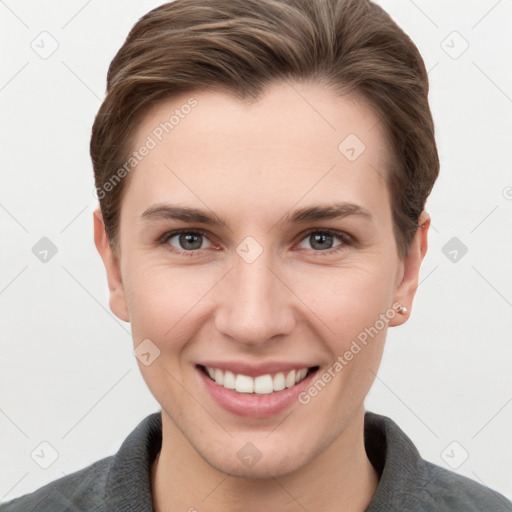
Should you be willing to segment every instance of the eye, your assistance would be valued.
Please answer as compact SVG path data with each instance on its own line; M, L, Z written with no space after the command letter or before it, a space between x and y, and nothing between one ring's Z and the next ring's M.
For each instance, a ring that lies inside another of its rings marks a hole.
M340 249L346 245L350 245L351 241L350 237L346 233L329 230L315 230L309 232L302 241L299 247L308 249L311 248L316 252L329 251L330 253ZM304 244L311 245L308 247Z
M166 246L171 246L171 250L176 253L188 256L193 256L202 250L214 247L214 246L205 233L199 230L180 230L166 233L160 238L159 243ZM355 243L351 236L343 232L331 230L317 230L312 230L303 237L298 247L312 250L317 253L322 253L331 254L347 246Z
M187 231L183 230L181 231L177 231L165 234L161 240L162 243L169 244L180 252L190 252L205 249L213 246L203 232L199 231ZM206 241L208 245L204 246L203 243Z

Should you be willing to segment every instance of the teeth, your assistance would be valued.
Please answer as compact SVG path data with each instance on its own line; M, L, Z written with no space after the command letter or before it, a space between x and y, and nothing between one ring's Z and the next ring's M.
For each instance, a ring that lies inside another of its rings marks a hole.
M283 372L282 372L275 374L273 381L273 387L274 391L279 391L285 389L285 377Z
M287 374L285 380L286 389L291 387L296 383L295 380L295 370L293 370Z
M228 371L224 372L224 377L223 386L228 389L235 389L236 387L236 383L235 376L232 372Z
M273 392L273 380L271 375L267 374L265 375L259 376L254 379L254 392L258 394L268 394Z
M293 370L287 373L279 372L274 375L267 374L258 376L255 378L241 374L235 374L230 371L224 371L214 368L206 367L207 373L217 384L229 389L235 390L239 393L269 394L276 391L280 391L286 388L290 388L301 381L307 376L308 368Z
M218 385L223 385L224 377L223 372L219 369L215 369L214 379Z
M254 389L254 379L248 376L237 374L235 382L235 388L237 392L242 393L253 393Z
M308 370L304 368L296 372L295 382L297 383L304 379L304 378L306 375Z

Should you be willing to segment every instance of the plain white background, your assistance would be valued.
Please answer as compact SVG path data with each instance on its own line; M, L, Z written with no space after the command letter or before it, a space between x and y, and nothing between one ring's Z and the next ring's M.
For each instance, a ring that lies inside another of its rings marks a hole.
M137 18L162 2L77 0L45 2L7 0L0 2L1 66L0 185L1 244L0 309L1 313L0 502L17 497L116 452L123 440L146 415L159 409L141 377L134 357L129 327L109 312L105 274L92 239L92 212L96 205L88 146L92 122L104 94L107 67ZM391 417L412 439L424 458L481 482L512 499L512 375L510 369L512 358L512 143L511 0L379 0L416 43L424 57L431 81L431 100L441 161L441 174L427 205L433 223L412 316L404 326L390 330L381 369L366 402L367 409ZM39 260L31 249L46 236L58 250L46 263Z

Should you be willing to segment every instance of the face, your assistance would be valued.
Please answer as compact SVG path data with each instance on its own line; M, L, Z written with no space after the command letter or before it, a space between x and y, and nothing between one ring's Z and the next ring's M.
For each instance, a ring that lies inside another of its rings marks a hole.
M149 136L157 142L130 175L122 200L118 258L111 255L98 214L96 218L96 242L106 265L111 294L111 308L122 319L131 322L135 348L144 343L145 361L138 364L148 387L162 407L164 425L192 453L213 468L239 476L285 475L311 463L362 425L363 401L377 373L388 327L402 323L406 317L397 313L396 301L410 309L426 242L417 235L408 258L400 260L394 239L389 192L383 179L390 159L389 146L375 113L359 97L335 95L318 84L274 84L257 102L247 103L213 90L187 94L156 106L139 126L134 149L145 145ZM154 131L193 96L196 104L160 141Z

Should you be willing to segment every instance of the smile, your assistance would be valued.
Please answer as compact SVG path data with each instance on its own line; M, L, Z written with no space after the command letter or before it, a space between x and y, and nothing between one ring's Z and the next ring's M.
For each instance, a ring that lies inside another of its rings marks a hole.
M260 375L253 377L247 375L234 373L230 371L225 371L220 369L207 366L202 366L203 371L207 373L211 380L228 390L233 390L239 393L252 393L260 395L265 395L284 390L286 388L290 388L304 380L310 371L316 370L316 367L308 368L300 368L285 372L277 372L273 374L269 373Z

